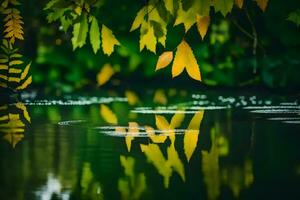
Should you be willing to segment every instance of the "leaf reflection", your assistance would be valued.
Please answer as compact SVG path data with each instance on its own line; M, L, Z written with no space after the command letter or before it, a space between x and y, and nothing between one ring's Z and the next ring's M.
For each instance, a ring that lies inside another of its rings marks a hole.
M19 102L18 103L9 105L4 105L0 106L0 133L4 133L3 139L7 141L14 148L24 137L24 133L26 128L26 124L29 124L31 121L29 114L26 107L23 103Z
M141 199L141 196L146 189L146 178L144 173L140 173L136 174L135 169L135 159L132 157L126 157L122 155L120 157L121 166L125 169L124 170L125 177L120 178L118 181L118 190L119 190L121 194L121 198L124 200L130 200Z

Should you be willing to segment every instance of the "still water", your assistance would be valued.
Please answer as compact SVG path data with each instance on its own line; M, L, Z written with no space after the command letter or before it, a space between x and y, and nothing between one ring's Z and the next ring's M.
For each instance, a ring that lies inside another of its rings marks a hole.
M101 91L97 95L65 96L58 98L35 97L31 94L24 94L19 102L0 105L0 194L0 200L39 199L45 200L56 199L105 199L109 200L168 199L300 199L300 114L299 95L276 95L267 93L239 92L208 92L167 89L136 91L131 90L119 91Z

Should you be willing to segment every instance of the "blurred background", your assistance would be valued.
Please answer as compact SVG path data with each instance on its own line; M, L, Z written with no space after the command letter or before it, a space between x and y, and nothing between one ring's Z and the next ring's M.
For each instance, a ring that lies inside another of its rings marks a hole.
M132 23L138 11L147 2L140 0L133 1L129 0L107 1L100 9L97 15L97 19L111 28L121 44L109 58L101 52L94 54L89 43L80 49L73 51L71 41L72 33L61 31L58 23L48 23L46 18L47 12L43 10L48 0L29 0L20 7L25 23L25 40L21 49L28 60L32 60L31 74L33 75L33 88L41 88L46 92L62 92L67 93L86 88L97 87L97 75L105 64L110 64L116 72L108 84L118 86L134 85L139 82L148 83L155 80L164 80L165 84L178 85L182 83L197 87L205 86L222 87L241 87L254 86L281 89L298 89L300 85L300 47L299 26L287 19L290 13L300 7L300 2L295 0L277 1L271 0L264 14L255 4L250 4L241 10L236 8L225 18L219 13L215 13L205 39L201 41L195 26L186 34L186 39L193 50L201 70L202 79L201 83L194 81L184 74L173 80L171 76L171 67L155 72L155 67L158 57L164 50L161 45L157 50L157 55L145 50L139 52L139 31L129 32ZM184 32L183 25L168 27L167 50L175 49L182 39ZM253 22L258 36L258 45L256 55L253 54L253 39L246 33L252 33L251 22ZM251 17L250 22L245 13L245 8Z

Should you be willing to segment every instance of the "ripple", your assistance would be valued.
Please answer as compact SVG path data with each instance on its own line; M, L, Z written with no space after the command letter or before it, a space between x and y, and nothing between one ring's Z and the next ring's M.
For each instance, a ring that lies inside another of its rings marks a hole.
M64 121L58 122L58 125L63 126L69 126L79 124L87 121L85 120L72 120L68 121Z
M148 132L145 131L147 131L146 128L142 127L135 127L134 129L138 131L129 131L130 127L126 126L102 126L100 127L95 127L94 129L98 130L103 134L115 137L124 137L128 136L135 137L142 137L161 136L170 136L175 134L177 135L181 135L185 133L187 131L198 131L200 130L175 129L171 129L161 130L153 129ZM125 131L120 131L120 129L123 130Z

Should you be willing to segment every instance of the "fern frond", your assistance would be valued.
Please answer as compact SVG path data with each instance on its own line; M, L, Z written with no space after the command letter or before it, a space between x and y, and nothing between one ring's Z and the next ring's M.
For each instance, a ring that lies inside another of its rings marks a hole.
M14 8L9 8L1 12L6 15L7 15L4 20L5 26L4 24L5 29L4 31L5 35L4 37L9 39L10 43L13 44L15 43L16 39L23 40L24 40L24 34L22 24L24 24L24 23L21 16L20 15L20 11Z

